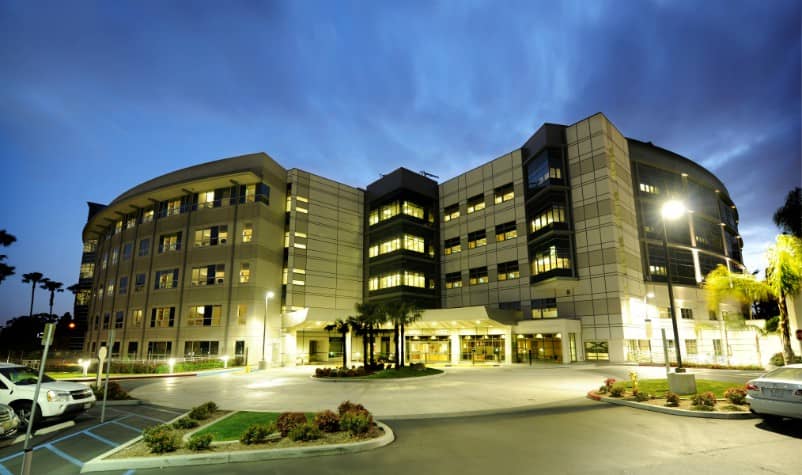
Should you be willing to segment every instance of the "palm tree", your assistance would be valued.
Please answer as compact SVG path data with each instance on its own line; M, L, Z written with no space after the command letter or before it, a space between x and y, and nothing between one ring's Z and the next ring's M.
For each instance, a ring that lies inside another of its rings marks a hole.
M63 283L44 278L41 282L41 288L50 291L49 310L49 316L53 316L54 297L56 292L64 292Z
M358 314L358 318L363 321L366 328L367 337L369 341L369 357L368 361L371 366L375 364L375 343L374 338L376 330L386 321L386 316L382 308L379 304L371 302L365 302L360 304L356 304L356 310Z
M719 264L715 269L708 273L703 284L709 310L716 312L721 302L727 299L732 299L743 305L751 306L753 302L767 299L771 292L767 284L758 280L754 275L731 272L728 268Z
M777 209L773 217L774 223L784 232L802 239L802 188L796 187L787 194L784 205Z
M405 363L405 326L414 323L422 318L421 312L414 304L408 303L405 307L405 311L400 325L401 351L401 366L403 367Z
M14 274L15 267L7 265L4 261L8 256L4 255L0 255L0 283L7 277ZM4 230L0 230L0 243L3 247L7 247L16 241L16 237L8 233Z
M776 244L770 247L767 252L768 266L766 270L766 276L767 284L778 299L779 315L779 326L781 340L783 347L783 357L786 364L793 362L795 358L791 345L786 296L797 296L802 286L802 239L789 235L783 234L777 236Z
M343 338L343 350L342 354L343 362L342 368L347 369L347 346L345 340L348 333L350 329L350 324L348 320L337 319L334 323L325 326L324 329L327 331L331 331L333 330L341 334Z
M44 279L44 274L37 272L23 274L22 281L24 283L32 283L31 301L29 315L31 318L33 314L34 296L35 290L38 283Z
M394 362L396 369L400 369L402 362L400 362L401 351L399 347L400 328L404 310L404 302L399 300L386 303L383 308L387 318L393 325Z
M356 316L349 316L347 320L354 333L361 337L362 341L362 350L363 366L367 366L368 346L368 329L364 321L360 317Z

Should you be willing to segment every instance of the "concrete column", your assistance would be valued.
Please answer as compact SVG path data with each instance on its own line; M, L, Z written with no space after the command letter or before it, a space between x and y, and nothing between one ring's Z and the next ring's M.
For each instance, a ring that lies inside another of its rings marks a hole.
M346 354L346 367L350 368L352 365L352 344L351 340L352 336L352 332L350 331L345 335L344 344L344 350Z
M461 350L460 345L460 340L459 333L455 332L454 334L450 335L451 349L451 364L458 364L460 361Z
M513 359L512 358L512 340L513 336L511 327L505 329L504 347L505 351L505 364L509 365L512 364Z

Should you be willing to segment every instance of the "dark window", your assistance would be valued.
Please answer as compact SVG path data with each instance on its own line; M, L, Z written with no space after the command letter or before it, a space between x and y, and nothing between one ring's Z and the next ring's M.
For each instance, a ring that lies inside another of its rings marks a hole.
M541 152L527 164L526 168L527 178L527 186L531 191L545 186L552 183L563 183L564 177L562 162L559 150L547 149Z
M135 275L135 286L134 290L137 292L143 290L146 284L146 274L142 273L140 273Z
M140 257L145 256L147 256L149 252L150 240L151 239L145 238L147 239L142 239L139 243L139 249L138 254Z
M123 260L129 260L132 256L133 247L133 243L131 242L125 242L123 246L122 256Z
M558 317L556 298L545 298L541 299L535 299L531 300L531 306L532 318L537 319L550 318L554 318Z
M680 310L682 320L683 319L693 319L693 310L688 308L681 308Z
M128 276L124 276L119 278L119 293L121 294L125 294L127 293L128 285Z

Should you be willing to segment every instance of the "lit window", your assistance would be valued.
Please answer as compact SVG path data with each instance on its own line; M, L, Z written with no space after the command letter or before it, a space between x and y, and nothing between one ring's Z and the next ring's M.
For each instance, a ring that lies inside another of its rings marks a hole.
M665 266L649 265L649 271L651 275L658 275L665 276L666 274L666 270Z
M558 313L556 299L554 298L546 298L542 299L537 299L531 300L531 314L533 319L554 318L558 318Z
M497 241L504 241L516 238L517 236L517 230L516 225L514 221L495 226L496 238Z
M483 193L475 196L468 199L467 202L467 215L481 210L485 208L485 202Z
M468 248L471 249L478 247L484 246L487 244L486 233L484 229L468 233Z
M484 284L488 283L488 275L487 266L484 267L469 269L469 285L473 285Z
M445 222L449 222L450 220L458 218L460 215L459 204L454 204L444 208L444 214L443 218Z
M87 279L92 278L94 272L95 264L93 263L82 263L80 270L80 279Z
M247 243L252 242L253 236L253 225L250 223L245 223L243 226L242 232L241 237L242 235L242 241L243 243Z
M195 247L203 247L214 246L227 243L227 225L221 225L195 230L195 239L194 243Z
M302 249L306 249L307 247L307 245L303 243L296 242L292 245L296 248Z
M112 280L110 280L107 285L107 295L111 296L113 293L115 286L114 281Z
M251 203L255 202L256 189L256 185L255 184L245 185L245 202L247 203Z
M296 211L299 213L307 214L308 213L308 209L298 206L296 206Z
M248 262L244 262L240 264L239 277L239 283L249 283L251 274L250 270L250 266Z
M639 188L641 192L653 194L658 194L659 192L658 188L655 186L649 184L641 183L640 182Z
M115 235L116 234L122 231L123 227L123 221L121 220L115 222L114 231Z
M153 221L155 213L153 209L148 209L143 211L142 218L142 223L149 223Z
M417 236L406 234L404 236L404 249L409 250L416 252L423 253L425 252L425 245L424 238Z
M97 240L88 240L83 243L83 251L84 253L88 253L95 252L97 247Z
M181 233L180 232L176 233L168 234L160 236L159 248L159 252L162 253L172 251L176 251L181 249Z
M403 202L402 210L403 214L414 217L420 219L424 219L424 208L414 203L407 201Z
M300 202L307 203L309 202L308 198L304 197L299 195L300 196L296 196L296 200Z
M155 275L155 279L154 286L155 289L167 289L176 288L178 285L178 269L171 269L169 270L157 271Z
M192 268L191 285L196 286L223 285L225 279L225 268L224 264L217 264L215 265L211 265Z
M285 285L288 283L288 270L287 268L283 268L282 271L282 284Z
M462 279L461 272L450 273L446 274L445 279L445 285L446 289L458 288L462 288Z
M172 327L174 326L175 312L175 307L157 307L152 309L150 325L151 328L161 328Z
M222 305L203 305L201 306L193 306L189 307L189 311L187 317L187 326L216 326L220 325L222 310Z
M303 286L305 285L305 281L301 280L293 279L292 282L292 284L296 285Z
M132 311L132 316L131 323L132 321L132 326L137 327L138 327L142 324L143 316L143 310L141 309L136 309Z
M296 238L307 238L307 234L303 232L299 232L297 231L294 233Z
M292 199L291 195L287 195L286 199L285 210L286 212L290 212L292 209Z
M567 250L557 249L557 246L553 245L547 248L535 252L531 264L532 275L537 275L557 269L571 269L571 262Z
M426 287L426 276L422 273L416 272L404 271L403 280L403 285L411 287L424 288Z
M205 192L198 193L198 209L207 208L213 208L215 199L215 191L207 191Z
M494 204L500 204L514 199L514 187L512 183L499 187L494 190Z
M119 255L119 250L116 248L115 247L112 251L111 256L111 265L115 265L117 263Z
M290 241L290 236L289 232L285 232L284 235L284 247L287 248L289 247Z
M530 223L530 231L533 233L553 224L554 223L565 223L565 210L564 206L558 205L554 205L553 207L541 212L538 216L534 217Z
M372 210L369 215L369 225L373 225L379 222L379 215L378 210Z
M444 254L447 255L453 254L461 252L461 245L459 237L449 239L445 240L444 245Z
M175 200L169 201L166 202L166 216L171 216L180 214L181 210L181 202L180 198Z
M518 279L520 276L519 270L519 266L517 261L511 261L509 262L499 263L497 267L498 269L498 274L497 279L500 281L504 281L514 279Z

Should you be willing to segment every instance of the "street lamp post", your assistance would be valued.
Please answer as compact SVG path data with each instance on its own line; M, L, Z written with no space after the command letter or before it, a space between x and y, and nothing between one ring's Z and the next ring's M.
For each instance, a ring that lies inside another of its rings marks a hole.
M267 291L265 298L265 306L263 326L262 354L262 357L257 367L261 370L267 369L266 352L267 335L268 317L268 306L269 300L273 298L274 294L272 291Z
M685 373L682 363L678 327L674 303L670 258L667 236L666 220L673 220L678 218L685 214L686 210L683 203L675 200L668 200L663 206L661 210L663 230L663 244L665 255L666 273L670 315L672 324L677 363L676 373Z

